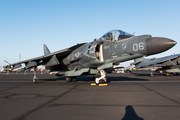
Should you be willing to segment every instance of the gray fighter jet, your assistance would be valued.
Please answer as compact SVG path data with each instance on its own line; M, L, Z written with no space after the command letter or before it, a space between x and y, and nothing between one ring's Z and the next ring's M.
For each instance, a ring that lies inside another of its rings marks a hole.
M176 42L172 40L167 38L157 37L151 37L151 35L147 35L135 36L121 30L113 30L108 32L98 39L88 43L81 43L66 49L51 53L45 44L44 47L44 55L39 57L15 63L10 65L12 69L18 68L24 62L27 69L34 68L35 70L37 66L41 65L45 65L46 70L48 73L54 71L58 71L57 75L66 76L66 81L71 82L76 80L76 76L79 76L88 74L92 75L96 75L94 81L95 79L96 85L105 81L106 83L106 74L104 70L105 68L109 68L113 66L113 64L130 60L145 56L156 54L167 50L174 46ZM37 82L36 72L34 74L33 82ZM9 66L4 66L7 67Z
M180 54L174 54L176 55L172 55L160 58L154 59L143 59L143 57L140 61L140 59L138 60L136 59L137 62L132 63L137 66L135 67L141 68L145 68L149 67L153 68L154 67L159 68L156 70L161 71L166 71L166 75L169 76L167 75L172 75L174 73L178 73L176 74L180 73Z

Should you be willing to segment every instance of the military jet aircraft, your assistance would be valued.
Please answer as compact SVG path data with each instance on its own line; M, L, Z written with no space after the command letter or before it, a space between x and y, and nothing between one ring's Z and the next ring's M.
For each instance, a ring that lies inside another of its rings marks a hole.
M137 66L135 67L141 68L145 68L149 67L153 68L154 67L158 68L159 71L166 71L166 75L169 76L167 75L172 75L174 73L178 73L176 74L180 73L180 54L174 54L176 55L172 55L168 56L155 59L156 58L150 59L140 59L143 61L139 61L139 62L139 64L134 64ZM136 63L138 63L138 62L134 62L133 64Z
M88 43L81 43L66 49L51 53L45 44L44 47L44 55L39 57L26 60L12 64L11 65L13 69L19 68L20 64L24 63L27 69L31 68L35 68L40 65L45 65L46 70L48 73L54 71L58 71L58 75L66 76L66 81L69 82L75 81L77 76L85 75L86 74L95 75L95 83L97 84L101 83L105 81L106 83L106 74L104 69L112 67L114 63L122 62L134 59L145 56L156 54L167 50L174 46L176 42L172 40L167 38L157 37L151 37L151 35L147 35L135 36L121 30L113 30L108 32L98 39ZM34 74L33 82L37 82L36 72ZM4 66L7 67L9 66Z

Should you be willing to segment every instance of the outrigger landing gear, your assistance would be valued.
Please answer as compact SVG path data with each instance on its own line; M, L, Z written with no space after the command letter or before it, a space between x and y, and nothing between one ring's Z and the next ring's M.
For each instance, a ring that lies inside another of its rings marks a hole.
M152 70L150 76L153 77L154 76Z
M104 70L100 70L100 74L97 74L95 77L95 81L96 85L102 84L104 81L106 83L107 82L106 77L106 72Z
M66 81L69 82L75 82L76 80L76 76L72 76L74 77L66 77Z
M37 83L37 79L34 75L33 82L36 83Z
M150 77L151 77L155 76L153 75L153 71L154 70L150 69Z
M34 73L33 82L36 83L37 83L36 70L36 68L34 68Z
M9 70L7 70L7 75L9 75Z

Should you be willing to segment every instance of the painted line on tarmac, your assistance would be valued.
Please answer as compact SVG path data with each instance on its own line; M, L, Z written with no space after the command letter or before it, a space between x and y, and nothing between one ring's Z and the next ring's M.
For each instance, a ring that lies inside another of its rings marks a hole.
M102 83L104 84L100 84L97 86L107 86L109 84L106 83ZM91 86L96 86L96 83L91 83Z
M97 84L95 83L91 83L91 86L95 86Z
M105 83L103 84L99 84L99 86L107 86L109 84Z

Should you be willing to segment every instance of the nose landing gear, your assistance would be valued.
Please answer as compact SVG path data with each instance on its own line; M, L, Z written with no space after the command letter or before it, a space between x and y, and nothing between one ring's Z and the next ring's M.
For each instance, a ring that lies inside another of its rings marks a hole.
M107 80L106 76L106 72L104 70L100 70L100 74L97 74L95 77L95 81L96 85L103 84L103 83L107 83L107 82L106 78Z

